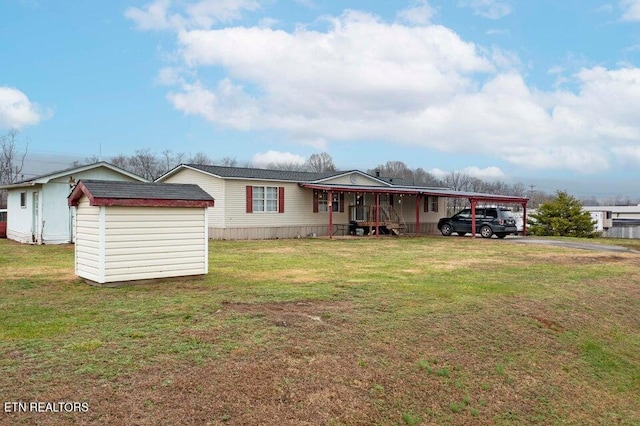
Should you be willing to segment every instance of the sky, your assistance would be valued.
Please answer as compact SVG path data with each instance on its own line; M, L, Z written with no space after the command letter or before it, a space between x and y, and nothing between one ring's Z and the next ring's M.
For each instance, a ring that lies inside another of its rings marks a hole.
M158 154L165 150L192 155L202 151L215 161L229 156L242 165L264 166L271 162L301 162L314 153L329 152L338 168L367 170L388 161L400 161L438 176L455 170L485 179L532 185L543 191L567 190L580 197L621 195L640 199L640 0L377 0L361 1L339 0L111 0L103 3L80 0L0 0L0 135L13 128L20 131L19 141L42 170L66 168L70 159L97 156L103 159L147 148Z

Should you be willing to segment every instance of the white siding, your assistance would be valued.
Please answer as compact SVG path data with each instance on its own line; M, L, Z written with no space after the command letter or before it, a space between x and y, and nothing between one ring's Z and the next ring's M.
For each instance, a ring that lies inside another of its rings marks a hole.
M101 262L100 255L100 207L90 207L88 197L82 197L79 202L77 209L76 224L75 264L76 274L81 277L99 283L100 279Z
M33 200L34 191L39 193L39 211L42 212L42 199L41 195L42 189L39 185L32 187L17 188L8 191L7 204L7 238L13 240L23 243L33 243L33 235L39 235L39 229L33 230L33 213L34 209ZM26 193L26 206L21 208L21 198L20 193Z
M106 213L104 282L113 282L203 274L207 274L206 250L207 242L205 225L206 219L204 208L159 208L137 207L107 207Z
M163 180L162 183L171 183L196 184L214 198L215 202L215 206L208 209L208 219L209 227L221 228L225 228L225 219L224 215L225 203L225 183L222 179L200 172L189 169L183 169Z

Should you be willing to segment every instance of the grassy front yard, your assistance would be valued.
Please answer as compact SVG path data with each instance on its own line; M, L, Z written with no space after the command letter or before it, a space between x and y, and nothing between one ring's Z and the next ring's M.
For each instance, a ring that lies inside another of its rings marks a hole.
M640 424L640 254L581 251L557 247L518 245L505 241L462 238L427 237L376 240L362 239L332 241L321 239L210 243L210 273L204 281L175 281L113 289L88 287L73 274L73 246L22 246L0 239L0 398L4 411L0 413L0 424L267 424L272 425L407 424ZM5 402L88 402L87 413L7 413ZM640 250L640 241L625 241Z

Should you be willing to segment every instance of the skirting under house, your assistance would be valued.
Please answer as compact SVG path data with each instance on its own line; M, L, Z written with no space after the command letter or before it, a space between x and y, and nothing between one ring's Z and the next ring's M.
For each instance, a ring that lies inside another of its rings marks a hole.
M86 180L81 180L69 196L68 205L76 207L76 221L75 270L77 275L92 284L116 284L142 280L203 275L208 273L208 221L207 209L214 206L214 199L197 185L181 184L163 184Z

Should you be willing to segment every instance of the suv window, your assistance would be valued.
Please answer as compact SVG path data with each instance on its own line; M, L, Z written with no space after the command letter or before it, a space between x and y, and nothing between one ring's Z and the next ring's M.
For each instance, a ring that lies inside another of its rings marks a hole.
M494 219L498 217L498 213L497 213L496 209L493 209L489 208L487 209L486 210L486 217L490 218L494 218Z
M455 215L456 218L462 219L471 217L471 213L470 209L464 209Z
M515 218L511 210L505 209L501 209L501 216L507 219L513 219Z

